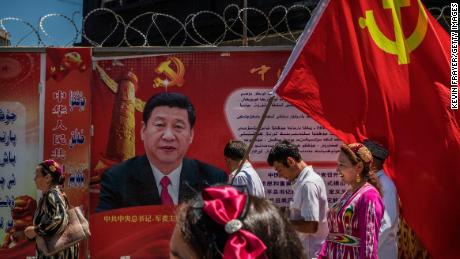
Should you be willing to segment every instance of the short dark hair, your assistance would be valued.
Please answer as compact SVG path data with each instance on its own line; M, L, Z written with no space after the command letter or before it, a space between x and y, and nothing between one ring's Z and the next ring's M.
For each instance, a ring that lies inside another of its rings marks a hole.
M224 156L233 160L238 161L242 160L246 151L248 147L243 141L235 140L230 140L226 145L224 149Z
M297 145L294 144L287 140L283 140L272 147L270 151L268 156L267 161L270 166L274 166L273 165L275 161L281 163L285 166L288 166L287 159L288 157L292 157L296 162L300 162L302 159L300 152Z
M248 201L249 202L247 214L241 221L244 224L242 228L256 235L267 247L265 253L268 259L281 258L297 258L301 259L305 258L302 246L299 239L291 225L285 216L280 212L278 208L265 198L261 198L254 196L249 196ZM199 258L222 258L222 254L229 235L225 230L223 225L217 223L202 210L200 203L204 202L197 197L188 201L181 208L177 217L177 226L181 233L184 240Z
M162 92L152 96L145 105L143 113L143 119L144 123L147 123L149 119L154 108L161 106L175 107L187 110L189 123L191 128L193 128L195 123L196 118L196 114L195 109L190 101L188 97L180 93L172 92Z

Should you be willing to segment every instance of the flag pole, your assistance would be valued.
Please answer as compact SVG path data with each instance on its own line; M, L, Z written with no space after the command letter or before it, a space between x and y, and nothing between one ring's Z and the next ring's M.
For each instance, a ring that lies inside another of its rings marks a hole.
M298 40L281 74L281 75L273 89L270 93L271 96L268 101L267 105L254 135L253 136L249 146L245 153L242 161L237 170L235 175L232 180L230 184L233 185L235 177L239 174L244 163L247 160L259 133L263 123L275 97L275 93L277 89L284 80L290 70L299 56L304 44L308 41L321 16L325 10L327 6L331 0L320 0L312 16L308 22L302 34ZM243 40L244 43L244 37Z
M276 92L279 87L284 80L296 61L299 57L305 44L308 42L321 17L328 5L331 0L320 0L317 5L313 12L311 17L308 21L301 35L296 41L296 43L290 55L286 64L283 69L281 74L276 84L273 89L273 92Z
M249 146L244 155L243 159L238 168L235 175L232 180L230 184L233 185L234 180L238 174L239 174L244 163L247 160L259 133L263 123L275 97L275 93L277 89L284 80L290 70L299 56L302 49L310 37L314 29L318 23L321 16L325 10L331 0L320 0L320 1L315 9L313 14L297 42L281 74L281 75L273 89L270 93L271 97L269 99L266 107L257 127L255 134L253 136Z
M248 158L250 153L259 134L264 121L267 116L268 112L271 107L272 104L275 97L275 96L274 92L270 92L271 97L268 100L267 104L253 136L249 145L249 146L245 152L244 156L237 170L235 175L232 180L230 184L233 185L233 183L236 177L240 172L242 168L244 163Z

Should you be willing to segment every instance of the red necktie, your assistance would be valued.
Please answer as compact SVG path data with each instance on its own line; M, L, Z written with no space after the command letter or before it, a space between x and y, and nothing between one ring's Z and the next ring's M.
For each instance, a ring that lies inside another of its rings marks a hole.
M163 205L174 205L174 203L168 191L168 187L171 183L171 182L168 176L165 176L161 179L160 184L162 186L161 195L161 200Z

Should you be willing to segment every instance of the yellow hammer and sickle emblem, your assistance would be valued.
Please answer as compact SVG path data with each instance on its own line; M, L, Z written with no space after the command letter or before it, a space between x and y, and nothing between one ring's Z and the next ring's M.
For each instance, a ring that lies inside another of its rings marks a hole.
M426 34L428 25L427 20L427 15L420 0L417 0L419 10L419 14L416 27L412 33L408 38L405 38L401 22L401 7L406 7L410 6L410 0L382 0L384 9L391 9L394 29L395 37L395 41L388 39L381 31L377 24L372 10L366 10L365 14L365 18L361 17L359 19L359 24L362 29L368 28L369 34L378 47L387 53L397 55L399 64L406 64L410 63L410 53L420 45Z
M185 67L181 60L175 57L169 57L166 61L162 62L154 71L158 74L163 74L167 76L167 80L162 79L158 77L154 79L154 88L159 87L167 87L176 86L181 87L184 83ZM176 71L169 66L173 62L176 67L177 71Z

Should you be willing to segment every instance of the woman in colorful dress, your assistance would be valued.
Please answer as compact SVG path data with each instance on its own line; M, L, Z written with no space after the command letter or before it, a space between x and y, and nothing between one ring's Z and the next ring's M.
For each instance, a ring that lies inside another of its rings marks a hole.
M63 184L65 179L63 172L58 163L53 160L45 160L36 167L35 176L34 180L38 189L42 191L42 197L39 202L33 221L33 225L26 228L25 231L25 235L30 239L34 239L37 235L42 236L51 236L56 233L64 230L67 225L68 219L67 210L69 206L65 197L65 194L61 191L59 186ZM78 243L51 256L45 256L36 246L36 258L68 259L78 258L79 247Z
M370 165L372 161L372 155L368 149L360 143L354 143L347 145L342 145L338 160L337 170L344 183L349 185L350 187L342 196L339 201L331 206L328 213L328 219L329 233L318 258L339 259L344 258L357 259L378 258L378 241L379 231L384 210L384 206L380 193L380 188L376 176L370 170Z

